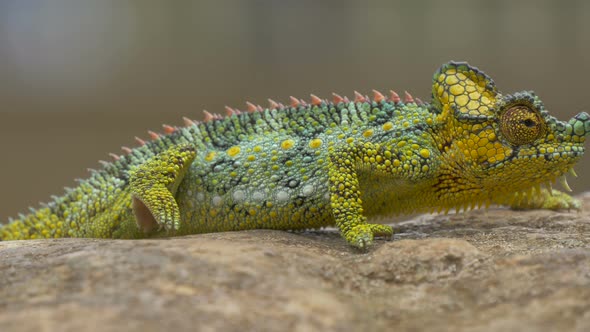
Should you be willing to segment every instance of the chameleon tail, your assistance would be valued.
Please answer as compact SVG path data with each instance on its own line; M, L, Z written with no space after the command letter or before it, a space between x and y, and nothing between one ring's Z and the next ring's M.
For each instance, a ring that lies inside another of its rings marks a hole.
M80 185L73 189L67 189L67 195L60 197L55 197L53 202L37 210L32 209L30 213L8 223L0 226L0 240L14 240L48 238L75 237L113 238L134 238L146 236L144 234L163 229L172 233L179 228L180 214L174 195L188 168L195 157L195 149L191 146L186 144L171 147L144 160L123 176L116 177L106 174L110 169L95 173L92 178L80 181Z
M19 219L9 221L7 224L0 225L0 241L27 239L48 238L53 234L57 237L62 237L63 221L47 207L48 208L42 208L27 215L21 215Z

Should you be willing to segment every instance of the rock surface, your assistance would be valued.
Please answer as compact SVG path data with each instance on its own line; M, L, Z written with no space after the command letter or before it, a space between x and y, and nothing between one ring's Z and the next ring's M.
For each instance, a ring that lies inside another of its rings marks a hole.
M133 240L61 239L57 240L0 242L0 331L156 331L160 330L239 331L333 331L364 330L419 331L424 329L442 331L590 331L590 193L582 196L586 207L580 212L522 211L499 209L444 216L421 216L397 225L397 233L391 241L379 240L369 252L361 252L348 247L334 230L297 233L266 230L210 234L155 240Z

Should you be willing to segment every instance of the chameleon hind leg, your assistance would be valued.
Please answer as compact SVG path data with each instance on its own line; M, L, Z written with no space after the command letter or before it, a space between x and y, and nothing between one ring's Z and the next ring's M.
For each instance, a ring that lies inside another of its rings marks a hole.
M186 172L196 155L194 147L187 145L179 145L171 148L151 158L130 172L130 187L132 198L132 206L138 228L147 233L162 230L172 233L178 229L180 224L180 211L174 196Z
M360 188L355 165L355 155L354 151L340 151L331 153L329 167L329 180L330 200L332 212L334 216L336 224L339 227L341 234L349 244L359 248L365 248L371 245L375 236L384 236L388 237L393 234L393 230L391 226L367 223L363 211Z

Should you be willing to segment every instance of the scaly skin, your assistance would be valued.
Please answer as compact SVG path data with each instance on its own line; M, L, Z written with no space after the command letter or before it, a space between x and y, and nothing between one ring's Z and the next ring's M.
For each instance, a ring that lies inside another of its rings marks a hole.
M373 101L358 94L353 102L335 95L333 103L312 96L311 105L294 99L288 108L273 102L267 110L250 104L248 114L229 110L233 115L223 118L209 115L203 123L187 121L187 126L180 128L165 127L168 134L159 136L122 156L47 205L0 228L0 238L4 240L62 237L134 238L263 228L272 229L306 229L337 225L348 244L362 248L371 244L374 236L392 235L391 226L366 223L370 219L403 213L468 208L492 204L505 204L517 208L579 208L579 202L564 193L540 189L540 185L563 177L583 154L585 137L590 131L590 116L582 112L567 122L561 122L550 116L537 96L530 91L501 96L490 77L465 63L452 62L441 67L434 75L432 104L416 103L409 95L403 103L394 92L388 100L376 91Z

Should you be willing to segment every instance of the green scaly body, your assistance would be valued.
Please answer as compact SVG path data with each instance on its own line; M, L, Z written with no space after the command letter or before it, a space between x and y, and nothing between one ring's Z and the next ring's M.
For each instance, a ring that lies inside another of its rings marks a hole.
M208 115L205 122L187 121L187 126L176 128L166 127L167 134L159 136L122 156L47 205L0 228L0 240L59 237L135 238L263 228L276 229L305 229L336 225L349 243L358 247L368 246L376 235L392 235L391 226L370 224L365 221L396 214L444 210L494 204L509 204L517 208L577 208L577 201L560 192L540 189L539 185L563 177L583 154L585 137L590 131L590 117L582 112L567 122L561 122L550 116L539 99L530 91L501 96L490 77L465 63L452 62L441 67L433 77L433 103L415 102L409 95L403 103L394 92L389 99L375 91L372 100L357 93L354 101L337 96L332 103L313 96L310 104L294 99L289 107L273 102L267 110L250 104L249 112L230 111L233 115L223 118Z

